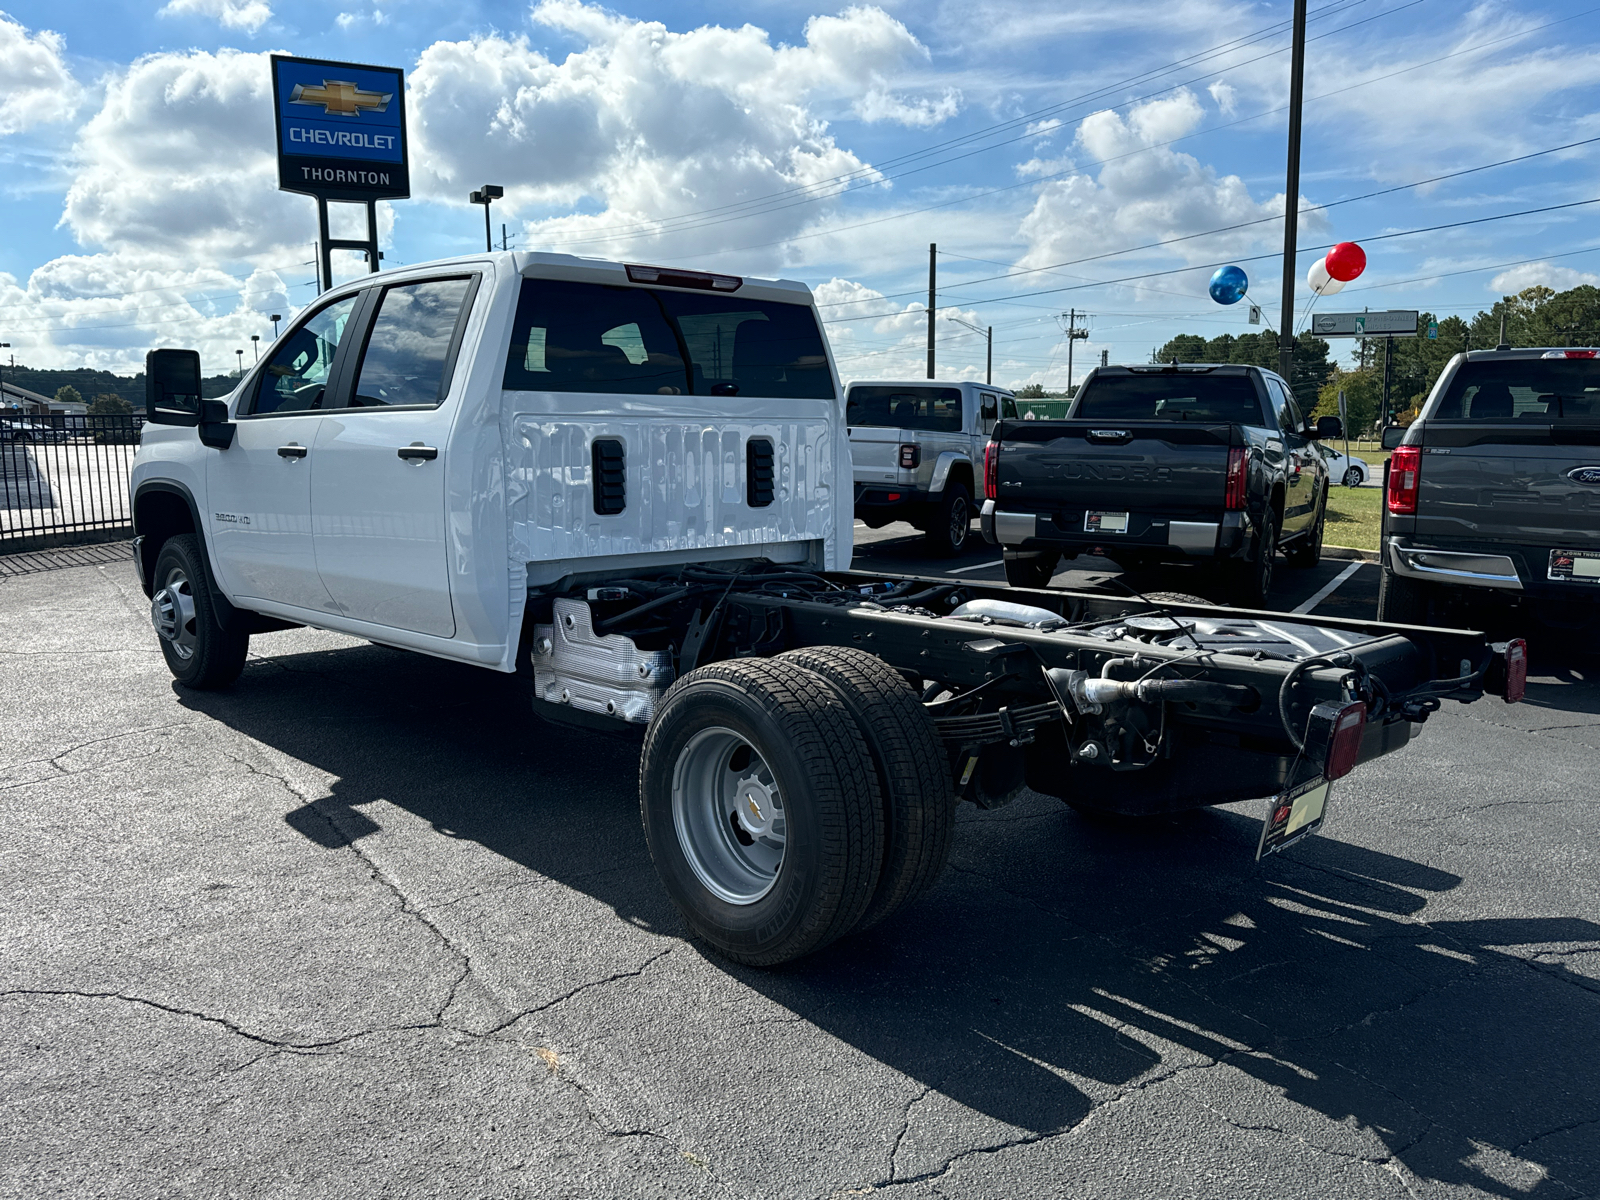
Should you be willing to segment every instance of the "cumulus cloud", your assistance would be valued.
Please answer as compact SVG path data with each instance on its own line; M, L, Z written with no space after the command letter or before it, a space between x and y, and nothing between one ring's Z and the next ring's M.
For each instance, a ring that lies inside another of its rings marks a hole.
M82 90L64 62L64 40L54 32L44 30L33 35L22 25L0 12L0 135L17 133L39 124L64 120L74 115Z
M507 186L507 210L534 214L521 244L586 253L651 252L682 257L727 244L726 216L755 209L761 214L738 222L738 238L755 242L781 239L816 219L826 207L795 201L838 194L838 177L877 178L865 162L840 145L813 107L847 106L865 118L923 126L945 119L960 101L953 94L918 99L893 90L928 54L906 27L876 7L808 20L803 45L773 45L765 31L748 24L735 29L709 25L682 34L572 0L546 0L533 11L533 19L585 44L558 64L519 39L490 36L435 44L424 51L411 75L411 120L421 190L460 203L467 188L489 179ZM661 217L715 209L678 229ZM539 209L589 209L585 215L538 216Z
M215 19L226 28L255 33L270 20L273 14L271 7L262 0L171 0L159 11L162 16L192 15Z
M902 303L884 298L883 293L853 280L835 277L812 289L843 379L889 379L922 378L926 369L927 306L920 301ZM939 346L938 375L940 379L983 379L983 340L949 318L958 317L975 325L981 323L977 312L941 306L937 311L936 339Z
M1513 295L1533 286L1545 286L1559 292L1580 286L1600 286L1600 275L1546 262L1537 262L1520 265L1497 274L1489 283L1489 290L1498 296Z
M1019 265L1036 266L1281 215L1285 209L1282 194L1256 201L1238 175L1221 176L1190 155L1176 152L1162 144L1193 131L1204 113L1197 97L1187 91L1133 107L1125 117L1109 110L1091 115L1078 125L1076 141L1088 157L1102 164L1096 177L1081 173L1042 185L1034 206L1022 222L1019 231L1028 248ZM1194 239L1160 251L1159 257L1197 263L1274 243L1283 236L1279 222L1267 221L1245 229ZM1301 238L1325 225L1319 214L1301 216ZM1117 259L1119 266L1135 260Z

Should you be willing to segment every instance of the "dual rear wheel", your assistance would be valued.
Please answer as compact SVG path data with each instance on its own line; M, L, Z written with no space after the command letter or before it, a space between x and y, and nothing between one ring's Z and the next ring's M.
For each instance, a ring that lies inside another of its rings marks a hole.
M947 763L931 720L908 683L879 658L847 647L795 651L774 659L733 660L700 668L672 685L649 728L641 760L641 815L650 852L669 895L695 934L732 959L769 967L811 953L847 933L878 923L928 889L948 858L955 809Z

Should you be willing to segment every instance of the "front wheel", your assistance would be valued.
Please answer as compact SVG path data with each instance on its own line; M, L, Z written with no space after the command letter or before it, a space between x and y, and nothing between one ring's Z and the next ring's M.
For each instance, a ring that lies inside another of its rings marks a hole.
M873 898L883 857L884 817L873 761L852 713L827 679L782 660L734 660L696 669L669 688L647 733L640 766L641 813L646 841L664 887L694 933L730 959L756 966L775 966L815 951L854 928Z
M968 541L973 513L970 493L964 484L950 483L946 487L940 500L933 507L926 532L930 550L939 556L950 557L961 553Z
M1004 554L1004 569L1008 585L1013 587L1041 589L1048 587L1060 560L1059 551L1045 551L1047 552L1009 553Z
M1285 552L1285 559L1288 565L1298 568L1308 568L1317 566L1321 558L1324 539L1326 519L1327 496L1324 492L1314 526L1301 539Z
M1359 468L1352 466L1345 473L1343 480L1343 486L1350 488L1359 486L1363 481L1363 475Z
M246 662L249 634L224 631L219 625L209 589L205 581L203 553L194 534L171 536L160 548L154 570L151 616L168 668L179 683L201 691L226 687L237 679Z

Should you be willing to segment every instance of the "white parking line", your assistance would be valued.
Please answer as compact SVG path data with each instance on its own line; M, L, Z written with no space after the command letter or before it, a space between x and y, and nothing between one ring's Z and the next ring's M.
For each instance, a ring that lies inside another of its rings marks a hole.
M992 567L997 567L1002 565L1002 560L994 560L950 569L943 573L952 574L966 573Z
M1297 614L1309 613L1325 600L1364 565L1368 565L1363 561L1359 560L1352 563L1330 582L1300 605L1291 611Z

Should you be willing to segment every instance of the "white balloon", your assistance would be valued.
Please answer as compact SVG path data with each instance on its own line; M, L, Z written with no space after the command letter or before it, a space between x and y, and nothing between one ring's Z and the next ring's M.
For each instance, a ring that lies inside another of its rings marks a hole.
M1346 282L1332 278L1327 270L1325 259L1318 259L1309 268L1307 277L1308 283L1314 293L1325 296L1335 294L1344 288Z

